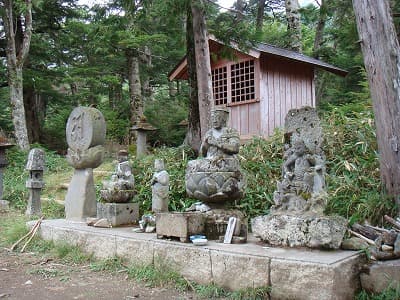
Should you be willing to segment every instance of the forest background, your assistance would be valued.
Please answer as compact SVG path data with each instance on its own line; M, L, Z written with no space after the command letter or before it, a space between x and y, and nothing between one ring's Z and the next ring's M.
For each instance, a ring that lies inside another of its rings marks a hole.
M101 110L107 121L107 135L110 143L128 144L131 119L131 99L139 96L131 93L130 82L133 75L138 75L140 79L139 95L144 104L144 113L148 122L159 129L148 138L153 147L175 147L181 145L187 130L178 124L188 117L189 88L186 82L168 82L167 75L186 53L187 0L143 1L115 0L89 7L74 0L32 1L32 38L29 53L23 67L23 95L29 140L62 155L66 150L65 123L72 109L78 105L92 105ZM370 97L351 0L320 0L299 9L301 20L301 49L304 54L318 58L349 71L348 76L343 79L326 72L316 72L316 94L320 114L326 127L327 151L331 199L328 210L353 218L371 218L377 223L382 214L395 211L393 204L382 200ZM284 0L236 1L232 9L225 10L211 1L206 1L207 30L223 41L237 40L244 49L256 42L264 42L283 47L289 47L292 41L289 33ZM264 175L249 179L249 192L241 205L251 216L263 212L270 207L261 204L260 199L271 203L271 195L280 172L281 141L278 134L269 141L255 140L242 151L242 164L248 172ZM0 127L5 136L13 137L13 130L5 54L6 44L4 31L0 32ZM147 178L146 160L137 163L138 182ZM24 6L18 1L14 1L16 10L23 21ZM174 203L180 203L184 196L180 185ZM393 13L399 10L400 1L391 1ZM395 18L397 28L399 23Z

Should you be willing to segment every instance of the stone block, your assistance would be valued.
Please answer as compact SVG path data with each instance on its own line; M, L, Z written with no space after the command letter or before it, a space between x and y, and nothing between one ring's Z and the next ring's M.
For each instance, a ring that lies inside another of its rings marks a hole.
M270 279L272 289L271 294L271 299L281 299L318 300L322 299L327 300L331 299L344 300L352 300L356 291L360 288L360 284L358 276L358 271L354 267L359 265L359 258L355 257L335 264L327 264L304 262L276 259L272 259L270 267L271 268Z
M210 284L212 281L212 270L209 250L207 248L191 245L187 245L174 242L154 243L154 266L160 268L170 268L177 272L189 280L192 280L201 284Z
M175 237L179 238L183 242L188 242L190 235L200 234L204 234L205 226L205 215L201 213L195 212L186 212L182 213L156 213L156 229L157 237Z
M320 248L327 249L339 249L347 226L347 222L344 218L336 216L309 216L297 215L275 214L262 216L252 219L252 228L254 235L260 238L264 241L272 245L279 246Z
M154 243L149 242L145 242L141 240L135 240L131 238L122 237L116 236L116 255L119 257L125 258L129 261L136 264L143 265L149 265L153 264Z
M246 255L241 255L211 250L212 274L213 282L217 285L230 290L234 290L243 289L251 287L257 288L260 287L265 287L269 286L270 259L265 257L261 257Z
M137 222L139 218L139 203L105 203L97 202L97 218L101 219L104 218L110 222L113 227L121 225L130 224Z
M93 178L93 169L76 169L69 185L65 200L65 207L66 219L71 220L82 220L88 217L96 217L96 197Z
M360 275L362 288L370 292L379 293L386 289L390 287L395 288L400 288L400 258L395 260L381 261L373 262L368 268L367 272Z

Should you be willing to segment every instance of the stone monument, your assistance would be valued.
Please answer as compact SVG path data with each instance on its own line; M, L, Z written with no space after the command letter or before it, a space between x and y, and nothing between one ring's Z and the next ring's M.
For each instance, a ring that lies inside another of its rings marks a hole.
M245 184L243 175L240 169L240 163L236 156L239 151L240 143L239 135L237 130L226 126L229 114L227 110L218 109L211 111L212 128L206 133L200 148L200 157L206 156L196 160L189 161L186 171L185 179L186 181L186 191L189 197L195 198L213 206L223 206L227 202L231 202L239 199L243 197Z
M234 238L229 240L245 242L247 235L247 221L243 213L237 210L227 208L228 204L240 199L244 194L245 180L240 168L240 164L236 155L239 151L240 141L238 132L234 129L226 126L229 114L227 110L216 109L211 112L212 127L205 135L199 151L201 158L188 162L185 178L187 195L206 203L203 206L198 202L190 212L166 214L157 214L156 222L157 236L174 236L179 237L181 241L188 241L188 234L204 234L209 239L218 239L225 234L230 219L233 218L235 226L231 227Z
M165 168L163 159L155 159L154 166L155 172L153 176L151 184L152 184L152 211L156 213L163 212L168 212L169 194L169 175Z
M41 204L40 195L41 191L44 186L43 176L44 166L44 158L45 154L43 150L38 148L33 148L29 153L26 168L29 172L29 178L26 182L26 186L29 191L29 195L26 213L24 213L28 216L41 216Z
M344 218L337 216L324 216L323 212L327 203L327 196L325 182L325 156L322 149L323 138L321 125L316 110L310 107L290 110L285 119L285 149L283 157L284 161L282 168L282 179L277 185L277 189L274 193L274 204L271 208L269 215L257 217L252 220L253 233L267 243L280 246L299 247L304 246L314 248L320 248L335 249L339 248L346 230L347 222Z
M103 188L100 192L101 199L97 204L97 219L107 219L111 226L115 226L132 223L137 221L139 212L139 203L132 203L135 194L134 187L135 182L131 167L128 160L128 156L125 150L118 151L118 162L116 168L109 181L103 181Z
M71 113L67 122L66 131L67 142L69 147L67 153L67 162L76 169L69 185L65 201L65 205L66 219L81 220L87 217L94 217L96 214L96 197L93 178L93 168L97 167L102 163L104 154L104 145L106 134L106 125L105 120L101 112L95 108L87 107L76 107Z

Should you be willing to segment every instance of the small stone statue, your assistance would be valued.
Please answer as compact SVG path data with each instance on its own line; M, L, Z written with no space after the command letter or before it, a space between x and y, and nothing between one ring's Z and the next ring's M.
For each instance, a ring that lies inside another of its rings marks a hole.
M205 158L189 161L186 173L186 190L188 195L207 203L222 203L226 201L231 201L239 199L243 196L244 190L244 179L240 169L240 165L236 155L239 151L240 143L239 135L237 130L226 126L228 118L228 111L221 109L216 109L211 112L212 128L206 133L200 148L200 156L205 156Z
M134 194L134 179L131 168L128 161L124 161L117 164L115 172L112 175L110 181L103 181L103 188L100 192L102 200L106 202L122 203L127 202L133 198Z
M152 179L152 211L156 213L161 212L168 212L169 183L169 175L164 166L164 161L160 159L156 159L154 164L155 172Z
M43 176L44 166L44 156L45 154L43 150L38 148L30 150L28 157L26 168L29 172L29 178L26 182L26 186L29 191L29 195L26 213L24 213L28 216L39 216L42 214L41 209L41 205L40 194L41 190L44 186Z

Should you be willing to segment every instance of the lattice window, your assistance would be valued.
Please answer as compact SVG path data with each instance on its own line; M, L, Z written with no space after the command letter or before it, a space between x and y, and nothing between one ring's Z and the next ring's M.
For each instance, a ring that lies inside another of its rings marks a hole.
M220 105L227 104L228 93L227 74L227 67L226 66L212 70L213 95L215 100L215 105Z
M254 60L245 61L235 64L231 65L231 102L233 103L242 102L250 100L255 100L256 96L255 89L255 73Z

